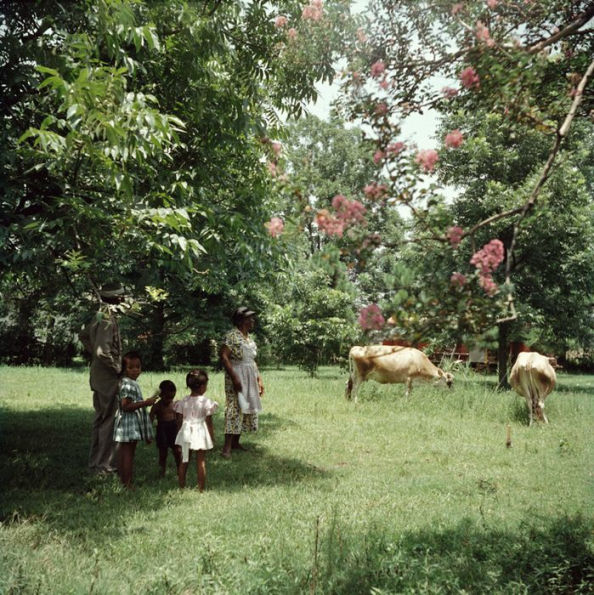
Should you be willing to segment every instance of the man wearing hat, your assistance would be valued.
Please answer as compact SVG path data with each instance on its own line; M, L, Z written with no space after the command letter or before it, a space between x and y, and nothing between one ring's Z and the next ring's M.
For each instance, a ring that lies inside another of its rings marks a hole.
M122 346L114 306L123 302L124 291L120 283L108 283L99 290L102 306L93 319L79 334L79 338L91 356L90 377L90 386L93 392L93 403L95 414L93 423L89 461L89 469L94 473L104 474L115 471L113 464L115 445L113 438L114 421L117 408L117 395L121 366Z

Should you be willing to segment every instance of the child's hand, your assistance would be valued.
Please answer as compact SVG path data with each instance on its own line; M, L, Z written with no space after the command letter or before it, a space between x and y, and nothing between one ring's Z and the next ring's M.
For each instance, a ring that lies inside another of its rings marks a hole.
M151 397L145 401L147 406L151 406L155 404L159 397L158 395Z

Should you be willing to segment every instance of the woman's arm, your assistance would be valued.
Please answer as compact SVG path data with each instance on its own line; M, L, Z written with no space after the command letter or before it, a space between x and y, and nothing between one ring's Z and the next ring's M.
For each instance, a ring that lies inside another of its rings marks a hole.
M241 382L233 369L231 362L231 352L229 348L225 345L223 345L220 352L220 358L224 368L229 375L233 384L234 388L237 392L242 392L242 386Z

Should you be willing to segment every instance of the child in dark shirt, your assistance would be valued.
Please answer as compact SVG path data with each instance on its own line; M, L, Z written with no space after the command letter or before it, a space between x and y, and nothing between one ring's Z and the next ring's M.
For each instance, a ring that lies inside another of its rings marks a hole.
M178 429L176 418L176 413L173 407L176 390L175 384L169 380L163 380L159 386L159 394L160 398L158 402L154 404L150 411L150 421L157 420L156 440L159 456L160 477L164 477L166 472L166 465L168 452L171 448L176 465L177 470L181 461L181 455L179 447L175 445L175 441Z

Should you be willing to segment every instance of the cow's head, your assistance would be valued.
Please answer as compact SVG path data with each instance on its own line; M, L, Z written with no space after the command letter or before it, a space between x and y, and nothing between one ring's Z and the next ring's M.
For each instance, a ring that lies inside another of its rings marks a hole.
M454 378L452 374L448 372L446 372L442 371L444 370L438 369L439 380L440 384L442 382L446 384L448 388L451 388L453 384Z

